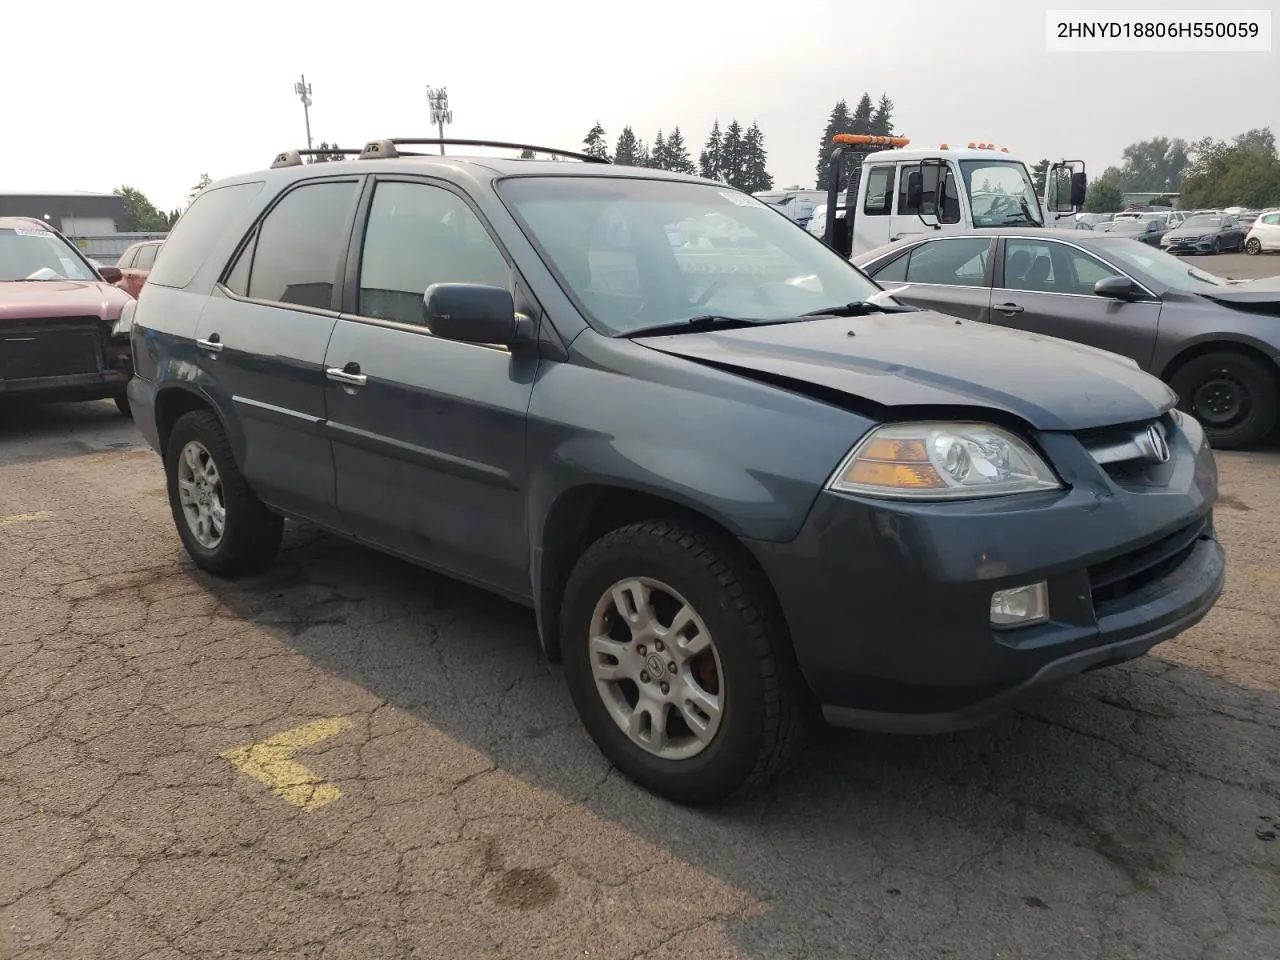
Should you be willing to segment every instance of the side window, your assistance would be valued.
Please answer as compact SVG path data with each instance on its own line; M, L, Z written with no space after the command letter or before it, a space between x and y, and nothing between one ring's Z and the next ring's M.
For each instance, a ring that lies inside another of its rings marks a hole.
M1013 290L1093 296L1093 287L1099 280L1120 275L1116 271L1083 251L1051 241L1010 240L1005 243L1004 267L1005 271L1004 288Z
M1280 213L1275 214L1270 214L1263 217L1262 222L1268 225L1280 225Z
M136 259L133 264L134 268L149 270L153 266L158 248L158 245L152 244L143 244L138 249Z
M224 285L234 293L240 296L247 296L250 271L257 242L258 232L256 228L249 240L244 246L234 265L224 281Z
M980 287L986 285L985 279L991 241L980 236L929 241L915 247L911 253L906 269L905 282L943 285Z
M121 256L116 264L117 268L124 269L128 269L132 267L139 247L135 245L126 250Z
M148 283L181 289L191 282L209 254L238 219L248 215L248 207L265 185L261 180L216 188L208 188L201 192L184 212L166 239L162 256L148 277Z
M510 286L510 268L480 220L460 197L446 189L422 183L382 182L375 189L364 237L360 269L358 313L365 316L413 324L423 324L423 294L433 283L452 282L485 284L506 288Z
M873 280L882 285L889 283L900 283L905 281L906 277L909 254L903 254L882 267L873 275Z
M307 184L287 192L259 226L247 294L250 298L331 310L334 284L347 237L346 226L357 192L357 182L351 181Z
M882 216L890 214L892 209L895 167L891 165L874 166L867 172L867 187L863 211L868 215Z

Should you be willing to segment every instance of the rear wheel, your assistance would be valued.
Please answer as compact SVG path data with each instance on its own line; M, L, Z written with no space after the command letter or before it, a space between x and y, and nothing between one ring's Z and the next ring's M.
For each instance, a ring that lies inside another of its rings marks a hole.
M1244 248L1246 253L1250 255L1259 255L1261 252L1261 243L1259 239L1255 237L1247 240Z
M1220 238L1215 238L1212 244L1211 253L1216 255L1221 253L1221 243Z
M562 616L566 679L582 722L603 754L626 776L657 794L680 803L697 805L717 803L785 769L800 745L809 701L771 593L758 574L727 541L672 520L635 522L605 535L585 552L576 565L566 590Z
M1171 385L1179 397L1179 406L1200 421L1212 446L1218 449L1233 449L1251 446L1268 436L1276 426L1279 406L1276 375L1258 360L1245 354L1221 351L1195 357L1178 370L1171 379Z
M174 425L166 446L165 461L169 500L177 531L197 567L224 577L253 572L269 564L278 552L283 530L282 518L268 510L252 491L235 462L225 431L216 416L205 409L185 413Z

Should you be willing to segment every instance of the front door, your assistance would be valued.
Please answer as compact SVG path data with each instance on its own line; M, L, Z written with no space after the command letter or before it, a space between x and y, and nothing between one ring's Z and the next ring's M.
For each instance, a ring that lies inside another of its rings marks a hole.
M380 178L367 200L367 222L348 278L354 293L335 329L325 357L327 427L337 472L337 503L356 537L509 593L529 595L529 549L525 519L526 417L538 360L536 355L433 337L423 323L423 294L435 282L473 282L511 288L512 270L484 225L460 194L437 182Z
M330 445L322 432L325 404L324 356L338 313L341 272L360 185L359 178L306 182L286 192L256 227L204 309L198 324L197 349L201 365L208 368L222 395L219 402L232 405L243 439L240 467L261 499L285 512L339 528L334 513L334 469Z
M990 318L992 248L995 240L984 237L946 236L914 244L904 255L871 274L879 284L894 291L895 298L905 303L974 321L985 322Z
M1154 296L1129 302L1098 296L1093 292L1096 281L1124 274L1079 248L1055 240L1003 238L1003 254L998 258L996 279L991 301L991 323L1074 341L1130 357L1147 370L1153 357L1158 329L1160 302Z

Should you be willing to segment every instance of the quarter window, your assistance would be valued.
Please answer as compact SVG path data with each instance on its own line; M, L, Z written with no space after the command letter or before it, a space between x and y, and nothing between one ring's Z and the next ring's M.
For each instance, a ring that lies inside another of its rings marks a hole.
M1094 285L1100 280L1121 275L1086 252L1056 242L1033 240L1008 240L1005 244L1004 267L1004 288L1009 290L1080 295L1094 295Z
M411 324L423 324L423 295L431 284L450 282L483 284L507 288L510 284L510 268L480 220L459 196L443 188L422 183L382 182L376 187L365 232L360 271L358 311L359 315Z
M1262 217L1262 223L1269 225L1280 225L1280 213L1275 214L1270 214Z
M866 196L864 204L864 212L868 215L882 216L891 214L893 199L893 187L895 167L891 165L873 166L868 172Z
M121 269L127 269L131 268L139 247L136 245L127 249L121 256L115 265Z
M181 216L165 242L165 257L148 276L148 284L182 288L191 282L208 255L237 220L248 213L247 207L264 186L261 180L217 188L207 188L200 193Z
M347 223L356 197L357 185L355 181L306 184L287 193L267 215L257 229L254 240L246 245L227 279L228 288L254 299L328 310L333 308L333 290L347 236ZM247 268L244 263L250 256L252 261ZM247 286L243 282L247 270Z
M158 248L158 245L152 244L144 244L138 248L136 259L133 264L134 269L148 270L153 266Z

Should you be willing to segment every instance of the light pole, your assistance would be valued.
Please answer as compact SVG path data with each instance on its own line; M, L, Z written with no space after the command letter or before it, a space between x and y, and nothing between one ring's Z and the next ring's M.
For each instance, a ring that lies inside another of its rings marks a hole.
M306 132L307 150L312 149L312 140L309 122L309 108L312 104L311 94L313 89L305 80L305 74L301 74L300 81L294 84L294 91L299 98L304 108L304 118L306 126Z
M430 107L432 123L437 126L439 133L439 139L444 140L444 124L452 122L452 112L449 107L448 96L445 87L435 88L427 86L427 96ZM440 155L445 155L444 144L440 143Z

